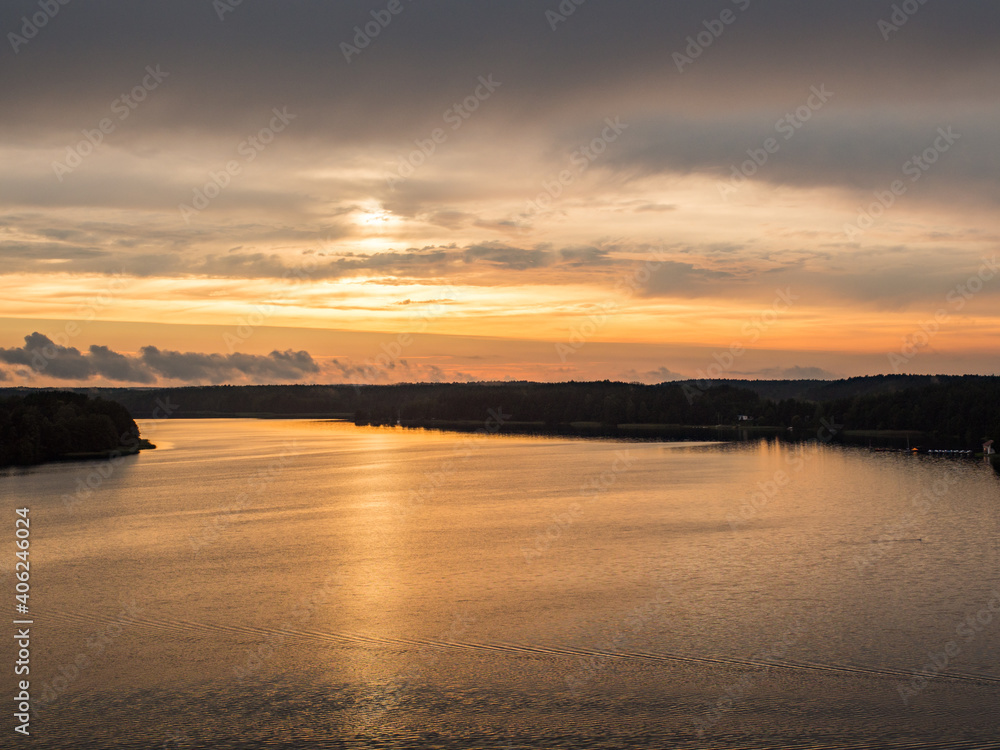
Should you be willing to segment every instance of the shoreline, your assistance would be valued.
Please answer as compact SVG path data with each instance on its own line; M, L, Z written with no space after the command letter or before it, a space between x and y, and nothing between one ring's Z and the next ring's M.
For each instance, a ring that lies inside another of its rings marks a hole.
M41 461L30 463L7 464L0 467L0 471L10 469L27 468L51 464L81 461L106 461L128 456L136 455L143 450L154 450L157 446L144 438L140 438L137 444L130 446L119 446L118 448L99 451L67 453Z

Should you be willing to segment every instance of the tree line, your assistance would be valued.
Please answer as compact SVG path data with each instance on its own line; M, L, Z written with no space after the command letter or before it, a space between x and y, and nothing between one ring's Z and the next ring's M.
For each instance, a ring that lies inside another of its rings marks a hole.
M874 376L833 381L684 381L649 385L608 381L549 383L524 382L364 385L201 386L160 389L79 389L121 405L137 417L152 417L163 404L170 404L173 417L343 417L361 424L394 424L448 427L483 425L493 409L509 416L505 429L568 434L577 433L628 434L630 425L648 427L642 434L654 435L659 428L727 425L767 427L803 435L833 424L841 436L852 431L908 431L922 434L928 443L943 447L976 447L984 437L1000 439L1000 378L991 376Z
M0 398L0 466L27 465L77 456L111 455L116 451L122 453L135 452L141 444L138 427L126 408L119 403L101 398L92 398L82 393L39 390Z

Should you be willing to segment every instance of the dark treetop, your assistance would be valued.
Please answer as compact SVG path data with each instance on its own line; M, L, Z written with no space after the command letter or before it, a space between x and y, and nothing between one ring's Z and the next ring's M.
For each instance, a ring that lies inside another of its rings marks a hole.
M93 398L81 393L42 390L0 398L0 466L35 464L54 460L93 457L105 457L125 453L134 453L141 447L151 447L140 438L138 427L126 408L119 403L101 398Z

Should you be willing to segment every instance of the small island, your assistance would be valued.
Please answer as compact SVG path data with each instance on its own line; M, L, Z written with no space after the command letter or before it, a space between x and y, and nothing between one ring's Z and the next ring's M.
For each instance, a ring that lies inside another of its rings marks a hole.
M101 398L93 398L85 394L66 391L37 391L0 398L0 467L32 465L51 461L113 458L156 447L140 436L139 430L129 411L119 403Z

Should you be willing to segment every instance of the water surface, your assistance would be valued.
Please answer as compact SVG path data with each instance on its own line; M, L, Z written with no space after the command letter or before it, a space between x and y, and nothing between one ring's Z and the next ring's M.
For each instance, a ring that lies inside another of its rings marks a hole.
M988 746L998 735L1000 686L1000 478L982 463L845 449L816 443L672 444L465 435L292 420L168 420L140 425L159 448L114 464L69 463L8 472L0 480L7 517L24 504L32 508L33 736L37 747L386 747L494 748Z

